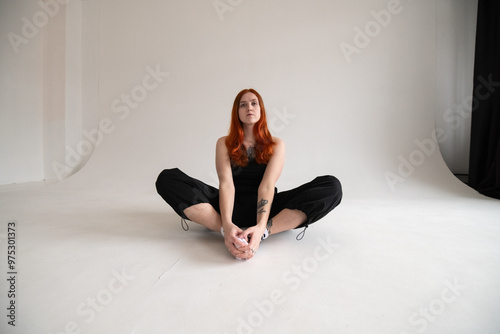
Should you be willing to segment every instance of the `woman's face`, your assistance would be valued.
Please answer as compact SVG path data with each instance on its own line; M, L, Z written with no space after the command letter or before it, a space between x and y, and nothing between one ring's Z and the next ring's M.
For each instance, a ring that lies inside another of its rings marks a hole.
M250 92L246 92L241 98L239 104L239 108L238 113L240 121L244 124L251 125L256 124L259 120L261 115L260 111L260 107L258 99L256 95Z

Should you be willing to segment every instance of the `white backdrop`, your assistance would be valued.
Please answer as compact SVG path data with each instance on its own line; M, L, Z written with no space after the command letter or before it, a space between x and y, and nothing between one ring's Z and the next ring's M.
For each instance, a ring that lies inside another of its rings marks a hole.
M286 188L308 180L319 174L333 174L341 179L349 196L382 192L417 191L408 184L413 183L434 188L441 182L450 186L447 178L451 176L440 155L436 141L446 142L447 133L434 135L436 107L436 5L434 1L374 1L358 3L315 1L311 2L263 1L214 2L210 1L168 2L150 0L142 3L110 1L96 5L84 3L83 15L99 15L97 56L99 71L99 118L102 128L102 140L93 139L99 148L92 157L87 172L79 176L90 179L122 178L125 183L142 180L151 182L161 169L177 166L194 176L214 185L214 143L218 137L226 134L232 102L238 91L251 86L263 95L273 133L287 142L287 163L278 187ZM85 151L93 135L84 135L80 146L74 146L72 155ZM96 127L84 129L88 133L98 133ZM93 90L93 83L83 89Z
M260 91L265 100L273 133L284 138L288 145L288 163L284 175L303 180L320 173L345 175L363 186L355 191L366 191L373 186L393 189L418 172L423 164L444 167L436 149L419 154L415 141L431 139L435 124L445 132L440 144L448 164L455 173L467 171L469 117L461 117L459 105L469 96L476 1L387 1L343 2L313 1L308 3L279 1L192 1L188 3L157 1L131 2L69 1L67 5L48 0L44 6L34 2L27 6L3 3L2 31L9 37L2 41L2 100L2 183L57 179L61 180L79 170L91 156L96 145L106 147L120 131L128 131L127 139L114 146L112 154L103 150L103 155L133 154L135 146L143 155L141 165L148 161L156 166L187 164L202 178L213 165L213 144L216 138L226 133L232 100L240 89L252 87ZM170 73L145 89L142 81L148 74L147 68ZM102 141L91 140L101 121L108 119L112 122ZM28 22L38 32L33 36L25 36ZM13 45L12 32L28 41ZM17 132L22 134L14 146L10 140ZM449 117L462 120L458 130ZM12 80L23 84L23 90L11 84Z

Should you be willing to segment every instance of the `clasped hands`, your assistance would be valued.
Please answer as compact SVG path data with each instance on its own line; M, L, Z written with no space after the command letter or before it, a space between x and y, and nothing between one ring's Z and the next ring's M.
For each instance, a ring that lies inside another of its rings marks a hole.
M255 255L258 249L263 235L265 231L265 226L253 226L244 230L233 224L224 228L224 234L225 244L229 252L236 258L240 260L249 260Z

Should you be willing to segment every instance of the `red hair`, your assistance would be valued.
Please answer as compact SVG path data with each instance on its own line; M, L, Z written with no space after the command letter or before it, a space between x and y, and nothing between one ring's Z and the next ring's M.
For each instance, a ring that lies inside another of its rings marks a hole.
M269 161L273 153L273 146L275 143L268 129L265 108L262 98L258 92L251 88L249 89L245 89L238 93L233 103L229 133L225 141L226 146L232 163L241 166L246 166L248 163L248 158L246 150L243 144L244 134L242 123L239 118L239 107L240 101L243 95L249 92L255 94L258 100L260 108L260 118L253 127L253 132L256 142L254 149L255 151L255 158L258 164L267 164Z

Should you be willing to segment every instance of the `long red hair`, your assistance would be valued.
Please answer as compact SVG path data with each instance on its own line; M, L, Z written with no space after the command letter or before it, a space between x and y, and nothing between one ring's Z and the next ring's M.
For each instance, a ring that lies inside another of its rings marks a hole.
M273 146L275 143L267 126L266 112L262 98L258 92L251 88L249 89L245 89L238 93L233 103L229 133L225 141L226 146L232 163L241 166L246 166L248 163L248 158L246 150L243 144L244 134L242 123L239 118L239 107L240 101L243 95L250 92L256 95L260 108L260 118L257 123L253 125L253 132L256 142L254 149L257 163L262 164L268 163L273 153Z

